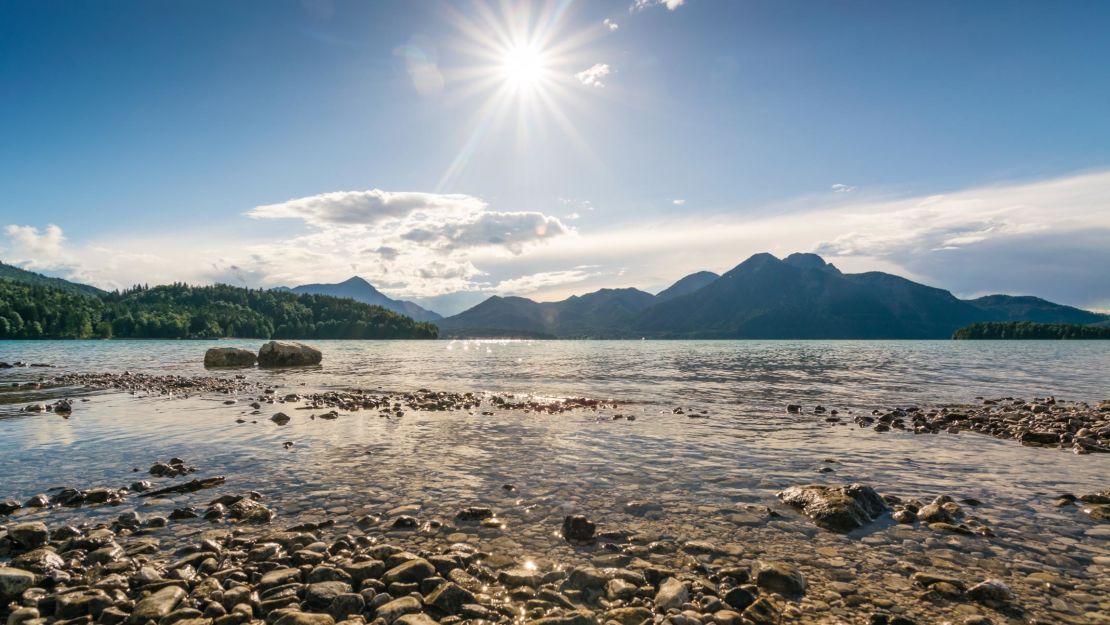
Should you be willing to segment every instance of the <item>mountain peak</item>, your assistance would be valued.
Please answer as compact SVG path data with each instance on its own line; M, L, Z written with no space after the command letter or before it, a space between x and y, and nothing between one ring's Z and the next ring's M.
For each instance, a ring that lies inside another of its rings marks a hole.
M782 261L786 263L802 269L813 269L827 271L834 273L842 273L832 264L827 262L819 255L812 253L792 253Z

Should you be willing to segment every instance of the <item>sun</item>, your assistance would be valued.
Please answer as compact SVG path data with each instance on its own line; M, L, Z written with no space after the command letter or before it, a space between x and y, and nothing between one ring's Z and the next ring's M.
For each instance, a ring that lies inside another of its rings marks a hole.
M537 45L530 43L515 44L504 51L500 69L503 78L509 86L518 89L528 89L535 88L542 83L549 68L549 60Z

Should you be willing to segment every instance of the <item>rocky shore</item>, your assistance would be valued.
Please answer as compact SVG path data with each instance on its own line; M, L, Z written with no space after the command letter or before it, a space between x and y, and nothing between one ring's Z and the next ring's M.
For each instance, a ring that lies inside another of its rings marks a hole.
M1025 511L1011 500L976 499L956 492L937 494L877 481L854 484L845 461L830 457L817 471L821 482L794 479L773 490L751 488L723 479L712 486L718 495L676 494L675 486L652 477L620 487L610 477L651 470L651 455L636 469L618 458L599 458L596 470L577 463L572 471L526 470L534 452L501 448L494 462L524 470L478 494L458 457L443 459L446 480L436 480L420 462L400 465L411 451L385 440L364 463L350 456L363 451L341 448L318 460L333 471L321 483L301 484L295 475L279 475L257 489L257 476L168 455L148 459L140 477L119 471L108 486L43 488L0 503L0 621L12 625L362 625L449 625L487 622L544 625L761 625L792 623L891 625L1110 624L1110 594L1102 584L1110 566L1110 491L1028 493ZM603 400L434 391L296 390L239 376L197 378L125 374L63 374L40 385L119 391L142 398L183 398L270 441L295 427L302 433L370 421L391 429L414 418L442 420L446 411L478 424L491 447L507 444L497 430L520 419L489 420L489 415L513 412L547 424L551 413L637 436L657 417L677 421L714 417L698 407L671 409ZM983 424L996 424L1020 442L1024 431L1057 431L1061 447L1093 433L1098 441L1106 416L1101 407L1066 402L997 400L974 407L902 408L862 415L799 406L793 416L924 433L945 433L952 427L998 435ZM42 404L63 416L85 412L79 396ZM1031 515L1032 508L1050 511L1052 526ZM296 454L289 441L269 454Z

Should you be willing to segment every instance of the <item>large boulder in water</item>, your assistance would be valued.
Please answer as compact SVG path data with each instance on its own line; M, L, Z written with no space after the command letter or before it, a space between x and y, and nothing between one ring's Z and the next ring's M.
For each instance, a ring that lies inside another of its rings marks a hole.
M298 342L276 341L271 341L262 346L257 358L260 367L284 367L314 365L320 364L322 357L321 351L313 347Z
M255 353L249 350L238 348L219 347L208 349L205 354L204 363L205 367L250 367L254 365L256 358Z
M820 527L837 532L849 532L864 526L880 516L888 509L881 496L871 487L858 484L844 486L810 485L791 487L777 494L784 503L800 509Z

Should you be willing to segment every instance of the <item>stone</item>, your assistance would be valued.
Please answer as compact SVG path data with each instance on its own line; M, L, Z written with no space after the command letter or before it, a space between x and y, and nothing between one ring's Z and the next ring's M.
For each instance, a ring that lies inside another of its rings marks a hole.
M129 622L138 625L144 624L150 620L157 621L171 612L186 598L186 591L179 586L171 585L162 588L138 602L129 618Z
M604 622L614 621L620 625L641 625L646 621L652 620L652 611L643 607L623 607L610 610L603 614Z
M14 500L9 499L7 500L0 501L0 515L6 516L22 508L22 504Z
M477 603L477 599L474 594L452 582L442 583L425 598L425 603L434 607L448 614L456 614L463 605Z
M216 347L207 350L204 357L204 366L213 368L226 367L250 367L254 365L256 360L256 354L249 350L239 348L223 347Z
M302 343L289 341L271 341L263 345L259 351L257 359L260 367L288 367L318 365L322 360L322 354L320 350Z
M289 423L291 419L288 415L282 412L278 412L269 419L277 425L285 425Z
M967 589L966 593L968 597L980 603L991 605L1004 605L1013 602L1014 596L1010 588L1000 580L986 580Z
M779 625L781 621L781 609L769 597L760 597L757 601L750 606L743 612L744 622L753 625Z
M104 591L97 589L78 589L58 595L55 600L55 617L59 619L70 619L87 615L95 619L107 608L112 606L113 601Z
M582 515L569 515L565 517L562 527L562 532L565 539L577 541L587 541L592 539L596 532L596 524L592 522Z
M274 622L273 625L335 625L335 620L328 614L308 613L297 611L291 611L285 613Z
M410 596L405 596L379 606L376 612L376 616L383 619L388 623L392 623L402 616L420 612L422 608L420 601L414 597Z
M268 572L262 577L259 583L260 588L266 589L301 581L301 572L299 569L287 568L280 568Z
M32 550L45 545L49 537L49 532L45 524L41 522L32 522L13 525L8 528L8 537L23 549L28 550Z
M672 577L668 577L660 583L654 602L657 611L663 612L680 607L689 600L689 590L682 582Z
M349 593L353 590L350 585L344 582L338 581L325 581L307 585L305 593L305 600L310 606L318 608L328 608L336 598L343 594Z
M422 558L414 558L395 567L387 571L382 577L382 581L387 585L398 582L405 583L418 583L427 578L436 575L435 567L429 562Z
M743 587L734 587L725 593L723 601L736 610L740 612L744 610L756 601L757 597L754 593Z
M788 488L777 495L785 503L801 510L820 527L832 531L846 533L864 526L880 516L886 511L887 507L881 496L871 487L858 484L853 484L846 486L828 486L815 484Z
M36 577L34 573L22 569L0 566L0 605L6 604L9 601L19 597L25 590L35 585Z
M400 617L394 622L398 625L438 625L436 621L426 614L422 612L419 613L407 614Z
M806 590L805 580L801 573L793 567L782 563L766 562L760 562L756 571L755 580L757 586L765 591L778 593L788 598L797 598L803 596Z

